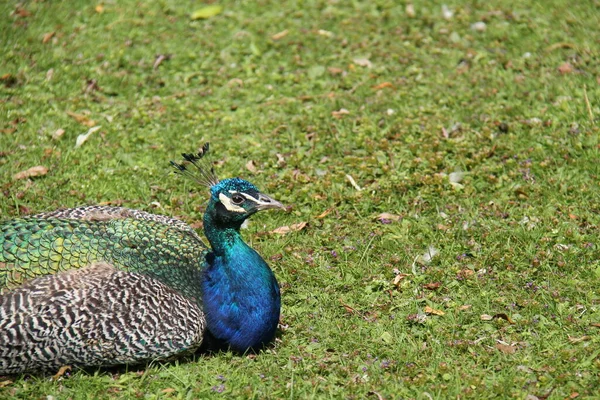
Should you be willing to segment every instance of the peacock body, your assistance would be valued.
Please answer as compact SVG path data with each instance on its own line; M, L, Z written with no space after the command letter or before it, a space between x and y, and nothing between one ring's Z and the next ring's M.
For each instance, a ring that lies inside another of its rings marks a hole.
M183 155L197 168L198 176L185 165L173 163L178 172L210 187L211 194L204 217L204 231L211 247L206 246L191 227L177 219L119 207L92 206L63 210L0 222L0 374L54 369L63 365L78 366L103 366L141 362L167 358L197 349L208 336L213 345L241 352L259 348L274 338L280 311L280 292L274 274L261 256L244 242L238 230L248 217L260 210L284 207L281 203L261 193L253 184L238 178L219 181L198 162L208 150L206 145L198 155Z

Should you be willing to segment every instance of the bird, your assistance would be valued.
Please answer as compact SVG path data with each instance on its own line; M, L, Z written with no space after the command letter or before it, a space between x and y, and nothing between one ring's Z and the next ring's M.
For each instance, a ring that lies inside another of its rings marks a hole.
M170 162L176 172L209 189L210 195L203 218L203 228L208 247L190 225L178 219L123 207L94 205L53 211L0 222L0 375L54 370L63 366L100 367L168 359L192 352L208 343L213 349L227 349L239 353L259 350L274 340L280 316L281 296L276 276L264 259L244 241L240 233L241 225L256 212L271 209L287 209L282 203L263 193L251 182L237 177L219 180L206 159L210 147L207 142L195 153L182 153L184 162Z

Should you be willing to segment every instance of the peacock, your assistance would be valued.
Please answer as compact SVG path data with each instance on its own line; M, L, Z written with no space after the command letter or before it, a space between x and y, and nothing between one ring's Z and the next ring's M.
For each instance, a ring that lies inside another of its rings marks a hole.
M203 218L204 234L210 245L206 246L194 229L181 220L137 210L111 206L87 206L50 212L0 222L0 374L55 370L62 366L90 367L140 363L158 359L168 359L194 351L208 343L214 348L242 353L259 349L273 340L279 322L281 301L279 286L274 274L262 257L241 238L240 227L248 217L261 210L286 208L280 202L262 193L251 183L238 177L219 181L205 158L210 146L206 144L196 153L183 155L184 163L170 162L177 172L210 189L210 197Z

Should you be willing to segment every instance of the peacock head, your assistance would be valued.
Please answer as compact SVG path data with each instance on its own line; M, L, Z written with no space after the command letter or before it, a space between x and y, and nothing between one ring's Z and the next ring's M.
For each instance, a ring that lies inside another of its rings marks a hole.
M199 183L210 188L211 197L209 205L215 212L214 216L220 223L236 225L241 225L243 221L258 211L270 209L287 209L282 203L260 192L256 186L249 182L240 178L230 178L219 181L213 169L207 166L204 157L210 148L207 142L196 154L181 154L187 163L179 163L171 162L177 173L187 176ZM196 168L195 172L190 171L187 166L191 162Z

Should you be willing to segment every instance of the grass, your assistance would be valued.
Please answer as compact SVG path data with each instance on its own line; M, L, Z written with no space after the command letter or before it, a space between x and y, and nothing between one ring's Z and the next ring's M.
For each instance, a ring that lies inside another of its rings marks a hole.
M594 398L600 385L600 268L598 247L600 72L600 2L451 1L368 1L221 2L224 12L206 20L192 20L189 15L204 4L165 0L154 2L3 2L1 10L0 80L0 206L2 219L62 207L106 202L199 221L207 191L170 174L168 161L210 140L220 177L241 175L294 209L289 213L266 213L255 216L244 237L271 263L283 289L283 327L275 345L253 358L224 353L124 370L76 371L56 382L44 377L6 377L0 391L1 398L256 398L527 398ZM306 229L281 236L266 232L302 221L310 223ZM14 180L13 175L39 165L49 169L44 176ZM77 149L76 138L93 126L101 126ZM454 13L449 19L443 18L442 3Z

